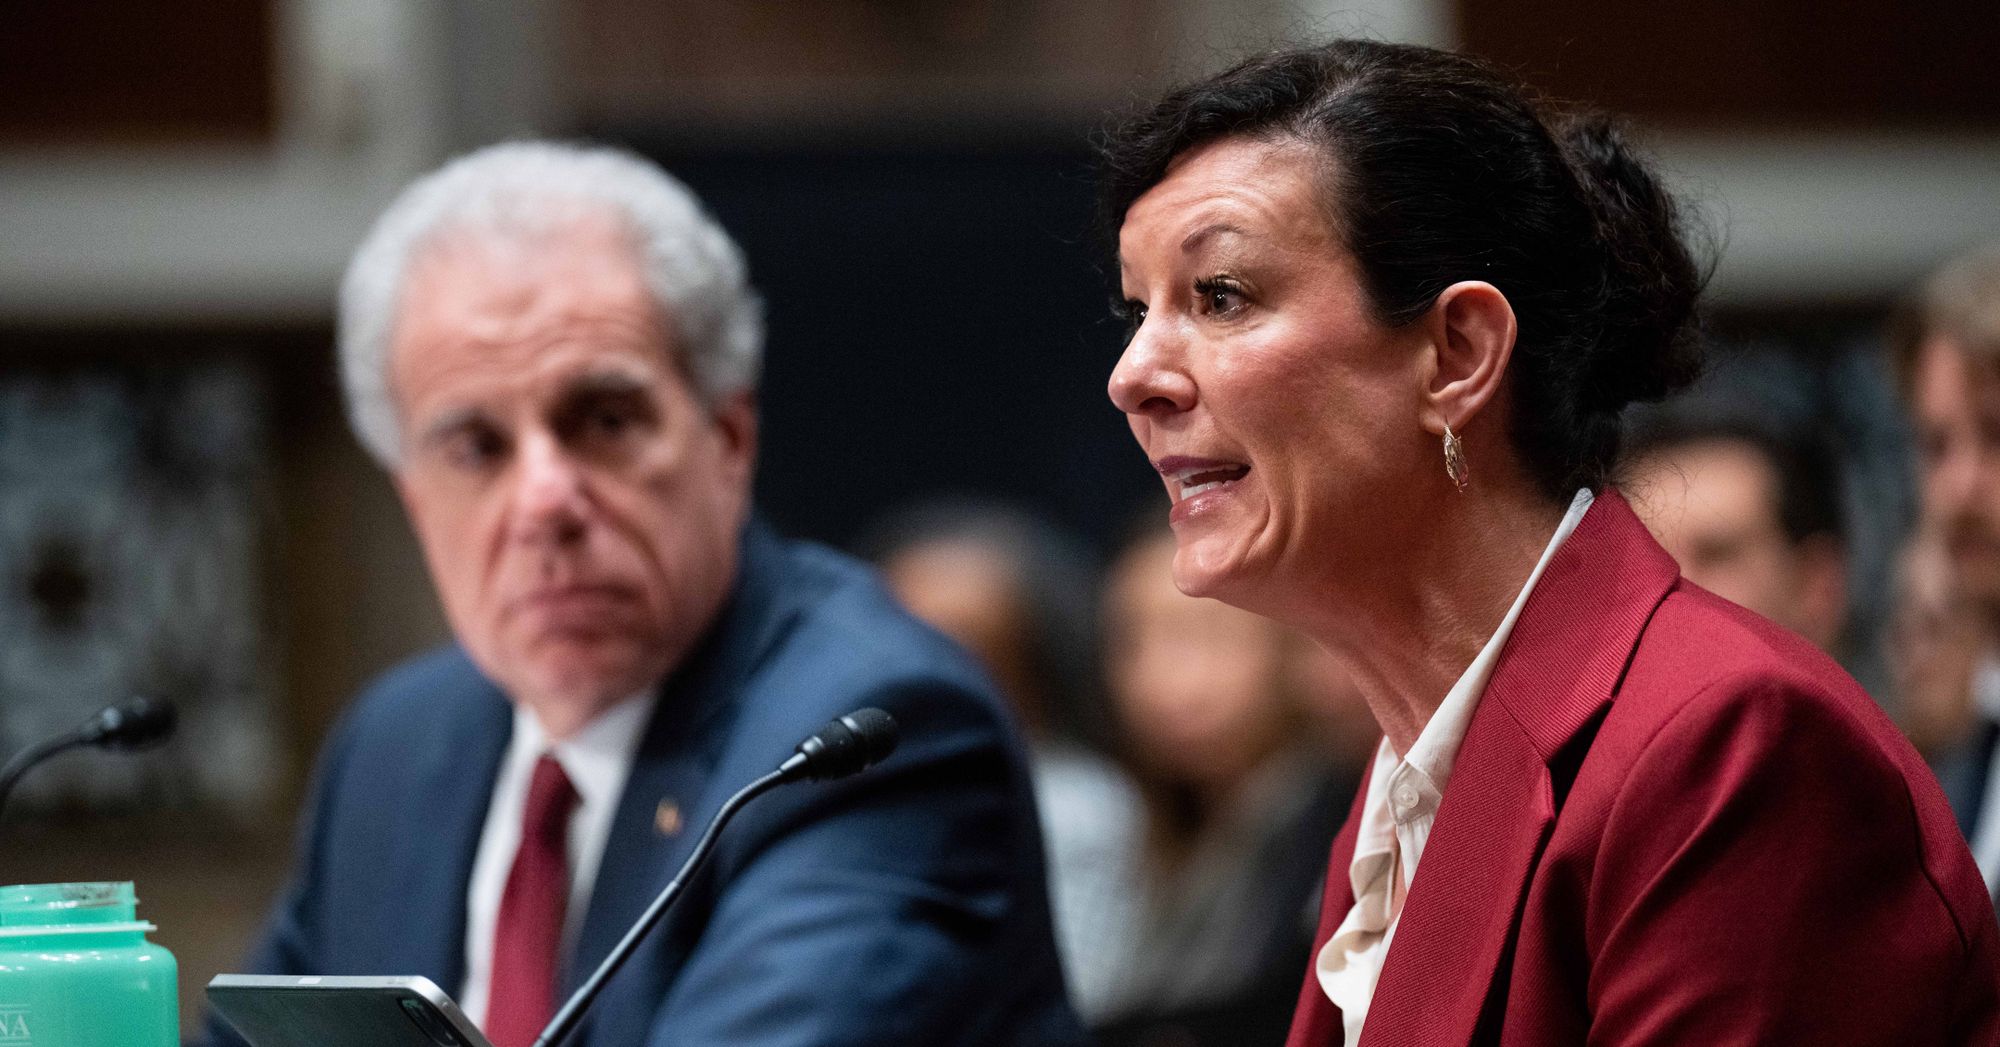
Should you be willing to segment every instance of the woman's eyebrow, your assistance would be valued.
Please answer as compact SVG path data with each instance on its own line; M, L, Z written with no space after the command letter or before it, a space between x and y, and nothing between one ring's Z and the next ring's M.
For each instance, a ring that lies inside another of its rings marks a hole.
M1248 235L1243 229L1227 222L1216 222L1202 226L1191 232L1181 241L1180 248L1183 254L1192 253L1207 240L1220 235L1230 235L1243 236Z

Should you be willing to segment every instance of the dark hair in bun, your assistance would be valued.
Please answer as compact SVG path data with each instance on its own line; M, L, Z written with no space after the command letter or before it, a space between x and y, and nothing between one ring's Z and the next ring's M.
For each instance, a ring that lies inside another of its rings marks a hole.
M1695 380L1702 364L1694 307L1709 270L1690 249L1677 203L1611 121L1600 115L1547 112L1520 86L1477 59L1423 47L1351 40L1258 55L1212 78L1179 88L1108 132L1101 144L1103 217L1113 236L1131 204L1164 177L1176 156L1208 142L1236 136L1304 141L1326 158L1329 211L1359 265L1377 316L1391 326L1413 322L1427 312L1443 289L1463 279L1487 280L1507 296L1518 321L1510 378L1514 398L1513 434L1525 465L1551 500L1606 484L1618 454L1620 411L1633 401L1657 399Z

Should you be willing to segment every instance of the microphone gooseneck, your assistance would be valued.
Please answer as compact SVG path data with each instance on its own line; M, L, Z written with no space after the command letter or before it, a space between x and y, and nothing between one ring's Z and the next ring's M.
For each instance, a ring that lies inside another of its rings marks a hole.
M822 781L853 775L879 762L893 751L898 738L894 719L880 709L864 708L838 718L798 745L794 754L775 769L740 789L721 806L693 847L680 870L612 949L586 982L570 998L534 1042L533 1047L554 1047L572 1032L591 1003L682 893L687 883L708 858L723 827L750 801L781 785L807 778Z
M78 728L27 747L0 767L0 810L4 810L6 797L27 771L44 761L68 749L90 746L131 751L159 744L171 736L177 725L177 712L171 702L137 698L101 710Z

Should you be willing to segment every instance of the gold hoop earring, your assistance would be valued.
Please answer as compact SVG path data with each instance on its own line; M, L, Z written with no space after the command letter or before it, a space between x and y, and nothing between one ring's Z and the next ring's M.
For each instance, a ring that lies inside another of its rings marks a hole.
M1462 441L1452 430L1447 421L1444 426L1443 445L1446 473L1461 494L1467 490L1469 480L1469 468L1463 452Z

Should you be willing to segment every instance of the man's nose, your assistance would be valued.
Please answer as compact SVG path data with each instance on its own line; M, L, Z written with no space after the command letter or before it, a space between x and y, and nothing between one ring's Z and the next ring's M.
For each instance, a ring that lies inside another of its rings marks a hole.
M1982 468L1978 453L1971 448L1958 446L1947 449L1936 461L1932 467L1925 486L1929 512L1938 518L1949 519L1963 511L1972 502Z
M551 434L535 433L523 438L519 445L513 526L514 537L522 541L568 543L580 539L585 531L589 510L583 470L563 446Z
M1110 377L1108 391L1111 401L1123 412L1130 416L1168 414L1192 409L1196 398L1195 384L1181 365L1181 347L1167 320L1149 318L1133 334Z

